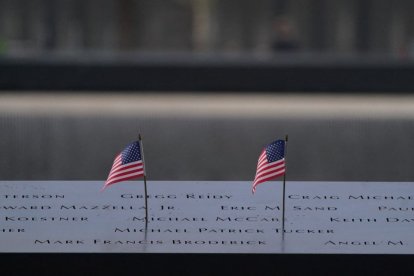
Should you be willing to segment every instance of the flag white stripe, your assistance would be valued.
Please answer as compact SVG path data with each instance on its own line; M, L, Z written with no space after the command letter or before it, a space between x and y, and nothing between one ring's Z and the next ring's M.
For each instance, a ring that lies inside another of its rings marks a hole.
M271 163L269 163L265 164L259 167L257 167L257 172L259 172L264 169L270 166L274 166L275 165L280 166L278 165L282 165L286 164L283 162L286 160L282 159Z
M252 191L254 194L257 185L275 178L285 174L286 169L286 165L284 156L284 152L287 141L277 140L265 147L262 151L258 159L256 170L256 174L253 183ZM283 157L273 162L269 162L268 157L268 152L271 156L278 157Z
M257 178L254 182L254 186L258 185L255 183L259 182L264 179L268 179L276 176L282 175L285 171L285 169L282 170L277 172L272 173L274 174L270 174Z
M129 164L120 165L116 167L113 167L110 172L109 175L110 175L114 172L119 170L125 167L128 167L132 165L137 165L142 164L142 161L134 161L136 162L127 163Z
M131 171L135 171L139 169L141 169L142 172L143 170L143 166L136 166L129 168L120 170L112 173L110 174L109 179L111 179L121 174Z
M265 152L263 152L259 158L258 163L261 163L262 161L267 159L266 156Z
M139 172L132 173L127 175L124 175L120 177L112 178L108 181L106 182L109 183L105 185L109 185L112 182L135 176L139 176L143 175L143 171L139 171Z
M112 173L112 172L117 170L126 168L131 166L135 167L139 166L143 166L142 162L140 161L135 161L137 162L133 162L115 167L112 168L110 173Z
M264 164L268 163L267 157L265 155L265 158L264 158L258 162L257 166L258 168Z
M265 175L262 176L257 178L254 182L255 185L259 184L266 181L263 180L268 180L284 174L285 170L284 169L282 170L273 172L273 173Z
M270 167L275 166L285 165L284 161L280 162L278 162L268 163L261 166L257 168L257 172L259 172Z
M145 169L144 162L141 149L142 149L142 144L137 141L130 144L121 152L116 155L106 181L102 190L104 190L107 186L123 181L129 180L140 177L145 175L144 171ZM136 161L123 164L125 160L131 160L131 159ZM139 160L135 159L139 157Z
M122 162L121 157L119 160L115 160L113 164L113 167L117 166L121 164L122 164Z
M266 173L266 171L278 169L284 167L285 165L283 162L282 164L278 164L268 165L263 166L259 169L257 169L256 174L256 178L257 176L258 175L262 175L260 174Z
M264 160L262 160L262 161L258 163L257 168L260 168L263 164L267 164L268 163L266 159Z
M281 169L284 169L285 167L284 163L283 165L272 168L270 168L266 170L261 171L256 173L256 178L261 177L261 176L266 174L270 172L277 171Z
M114 160L111 170L112 171L121 165L122 165L122 161L120 156L119 156Z

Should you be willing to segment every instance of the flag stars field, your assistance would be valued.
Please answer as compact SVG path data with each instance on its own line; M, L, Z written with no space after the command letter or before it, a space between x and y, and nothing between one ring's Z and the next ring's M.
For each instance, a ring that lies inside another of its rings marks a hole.
M108 186L119 182L136 178L144 176L144 164L142 159L140 143L137 141L128 145L121 153L117 155L114 161L111 169L107 179L103 188L104 189Z
M280 176L284 175L285 171L285 140L276 140L265 147L259 157L256 171L256 175L253 183L252 192L255 193L256 187L257 185L267 181L271 180Z

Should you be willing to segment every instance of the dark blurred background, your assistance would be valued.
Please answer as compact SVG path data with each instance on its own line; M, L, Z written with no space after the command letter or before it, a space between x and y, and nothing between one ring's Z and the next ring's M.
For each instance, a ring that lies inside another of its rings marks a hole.
M0 32L1 52L2 56L32 56L55 53L71 55L90 53L106 55L128 52L157 52L255 54L261 55L284 51L307 53L321 53L339 55L378 55L397 58L410 58L413 54L414 22L412 15L414 3L408 0L393 1L389 0L338 0L334 1L322 0L229 0L223 1L209 0L54 0L0 0Z
M116 154L140 132L143 136L149 179L160 180L253 180L258 155L265 144L289 134L288 163L288 180L376 181L412 181L414 177L414 95L414 20L412 16L414 2L406 0L336 0L224 0L0 0L0 180L77 179L104 180Z

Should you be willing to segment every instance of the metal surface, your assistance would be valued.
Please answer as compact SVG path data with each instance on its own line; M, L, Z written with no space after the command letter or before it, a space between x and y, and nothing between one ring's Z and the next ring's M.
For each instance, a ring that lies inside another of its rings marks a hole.
M281 222L282 182L272 182L259 185L255 195L251 195L251 182L187 181L148 181L149 208L149 224L145 227L144 188L142 181L116 184L99 193L104 181L1 181L0 186L0 252L99 252L104 253L119 252L156 253L297 253L410 254L414 253L414 236L412 232L414 221L414 183L370 182L286 182L286 233L282 237Z

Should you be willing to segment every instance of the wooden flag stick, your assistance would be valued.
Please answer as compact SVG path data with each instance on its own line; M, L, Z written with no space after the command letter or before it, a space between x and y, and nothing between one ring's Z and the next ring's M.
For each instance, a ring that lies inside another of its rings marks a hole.
M285 138L285 150L284 154L285 162L285 172L283 178L283 192L282 209L282 237L284 237L285 227L285 195L286 177L287 165L286 161L287 151L288 135L286 135Z
M143 165L144 177L144 182L145 200L145 216L146 226L148 223L148 202L147 189L146 172L146 164L144 159L144 155L142 139L141 135L139 133L139 139L142 161Z

